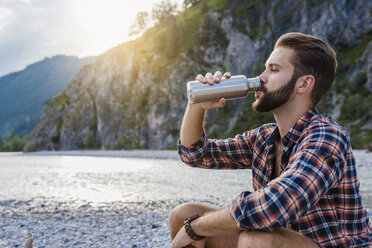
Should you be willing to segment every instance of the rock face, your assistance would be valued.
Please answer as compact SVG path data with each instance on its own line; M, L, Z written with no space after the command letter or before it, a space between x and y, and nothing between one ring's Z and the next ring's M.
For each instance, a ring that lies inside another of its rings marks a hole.
M194 79L196 74L219 70L250 76L254 76L262 72L265 61L268 57L277 38L283 33L295 31L313 34L329 42L339 54L339 76L335 84L347 88L345 81L352 81L357 74L362 78L359 83L364 91L370 92L372 87L371 57L372 41L372 20L371 16L372 2L367 0L357 1L338 0L330 1L281 1L226 1L218 6L212 4L212 1L202 1L175 17L171 16L148 31L139 39L117 46L97 58L96 62L82 68L60 94L50 100L40 121L29 137L26 149L60 149L64 150L85 148L118 149L144 148L155 149L162 149L175 147L184 110L187 104L185 82ZM245 131L273 118L266 115L258 115L249 110L252 99L232 101L223 109L208 111L207 133L219 137ZM343 109L342 100L348 99L344 91L337 88L319 105L322 111L339 116L337 109ZM366 131L371 130L368 126L372 119L370 110L367 110ZM352 128L347 118L341 116L343 124Z

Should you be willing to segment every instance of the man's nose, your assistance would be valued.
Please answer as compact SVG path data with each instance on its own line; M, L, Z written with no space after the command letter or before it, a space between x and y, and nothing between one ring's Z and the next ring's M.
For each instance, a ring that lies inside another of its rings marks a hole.
M261 83L265 84L267 81L266 74L265 76L265 71L263 72L258 76L261 82Z

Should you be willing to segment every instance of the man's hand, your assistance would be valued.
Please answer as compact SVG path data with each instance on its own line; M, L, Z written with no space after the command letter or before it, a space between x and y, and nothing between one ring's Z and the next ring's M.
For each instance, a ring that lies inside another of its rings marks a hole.
M192 246L193 247L200 248L204 248L205 246L205 239L199 241L195 241L190 238L186 232L185 228L183 227L182 227L176 236L172 243L172 248L178 248L189 247L190 243Z
M227 72L222 75L223 74L219 71L216 71L214 75L212 77L212 74L208 72L205 76L203 76L200 74L197 75L196 80L206 84L207 83L211 85L218 83L221 81L222 77L226 78L230 78L231 76L232 75L228 72ZM225 98L221 98L219 101L215 102L210 102L195 104L201 107L203 109L209 109L219 107L224 107L226 103L226 99Z
M227 72L222 75L223 74L219 71L216 71L214 75L212 77L212 75L209 71L204 77L200 74L197 75L196 80L197 80L203 83L207 83L211 85L215 84L213 83L218 83L220 82L222 77L228 78L232 77L231 76L230 72Z

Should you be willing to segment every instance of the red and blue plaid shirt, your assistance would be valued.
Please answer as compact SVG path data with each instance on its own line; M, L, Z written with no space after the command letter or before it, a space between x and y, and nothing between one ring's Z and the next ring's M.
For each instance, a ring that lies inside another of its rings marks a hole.
M205 134L195 144L188 146L182 146L179 142L179 153L183 162L194 167L224 169L252 169L252 175L254 192L242 192L233 202L230 206L230 214L240 228L246 230L253 230L257 229L269 231L284 227L297 231L317 242L322 247L372 247L372 228L367 211L362 205L355 162L348 135L339 125L330 119L322 117L315 107L306 113L289 131L282 139L283 147L281 162L281 174L276 179L270 180L275 162L275 142L279 136L277 124L267 124L233 138L216 140L207 138Z

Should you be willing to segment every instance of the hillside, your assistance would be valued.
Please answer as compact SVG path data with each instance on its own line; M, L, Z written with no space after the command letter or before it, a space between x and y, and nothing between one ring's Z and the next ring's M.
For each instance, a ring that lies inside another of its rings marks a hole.
M4 137L8 133L13 132L18 135L30 133L35 127L45 107L45 102L65 88L76 72L83 66L93 61L94 57L80 59L76 57L60 55L48 58L28 66L23 70L0 77L0 137Z
M155 149L174 148L179 134L179 129L187 101L185 87L187 81L194 79L198 73L213 72L217 70L229 71L233 74L244 74L250 77L257 75L264 69L264 63L271 51L276 39L283 33L297 31L315 35L327 40L338 53L339 65L338 73L333 89L319 105L321 112L331 116L343 125L350 132L353 146L359 148L372 141L372 70L372 20L371 16L372 2L366 0L356 1L285 1L201 0L178 15L169 14L136 40L120 45L99 56L95 62L81 69L63 91L49 101L40 121L29 137L26 149L60 149L64 150L85 148L122 149L144 148ZM224 137L240 133L266 122L273 121L271 114L258 114L253 112L250 107L253 97L247 99L231 101L225 108L209 111L206 126L209 137Z

